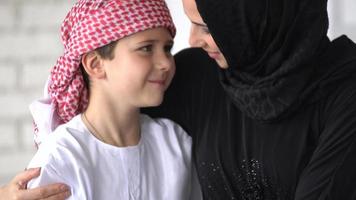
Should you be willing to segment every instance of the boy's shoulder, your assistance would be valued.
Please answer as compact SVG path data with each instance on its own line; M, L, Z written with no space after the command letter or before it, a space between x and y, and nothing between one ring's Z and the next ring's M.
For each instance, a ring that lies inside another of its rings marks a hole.
M46 144L43 146L49 146L57 144L57 145L61 145L66 146L72 142L74 141L72 139L76 140L80 139L77 137L83 137L87 134L82 134L86 132L82 122L81 123L80 115L76 115L72 120L57 127L53 132L49 134L43 144ZM68 144L67 141L71 141Z
M192 139L183 129L180 125L169 119L165 118L152 118L147 115L141 115L141 140L143 140L147 148L149 145L150 152L157 156L164 156L166 160L170 160L170 163L165 163L165 165L172 165L183 162L184 163L191 163Z
M53 132L46 136L46 137L39 147L35 155L31 161L29 167L34 167L47 164L50 164L54 162L61 162L61 160L71 155L76 154L75 152L80 150L82 146L83 141L88 134L84 134L84 129L80 123L78 116L76 116L70 121L57 127Z
M141 114L141 126L146 135L148 135L156 137L162 137L166 139L183 140L183 142L187 142L191 143L191 138L183 128L178 124L172 120L167 118L153 118L145 114Z

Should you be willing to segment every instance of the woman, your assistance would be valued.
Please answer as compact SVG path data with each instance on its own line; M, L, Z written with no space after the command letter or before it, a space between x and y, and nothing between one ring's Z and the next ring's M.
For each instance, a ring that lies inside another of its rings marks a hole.
M356 173L354 169L355 164L356 110L354 103L356 99L356 82L353 80L356 72L356 46L345 35L331 42L326 35L328 24L326 0L309 1L305 0L276 0L270 1L232 0L195 0L183 0L185 11L192 21L191 45L205 49L207 53L197 49L186 50L176 55L177 72L171 86L166 94L164 103L159 109L145 110L151 115L168 117L179 123L193 138L194 157L205 199L352 199L355 195L355 187ZM218 67L210 60L216 60Z
M183 0L185 12L192 22L192 26L190 42L192 46L202 48L207 53L196 50L188 50L176 55L177 73L160 110L151 110L146 113L169 117L182 125L193 137L195 162L205 199L354 199L356 192L356 173L353 169L356 163L356 149L355 145L356 133L356 80L356 45L344 35L332 42L327 37L328 20L327 13L327 1L287 0L260 1L240 0L195 0ZM215 60L220 68L214 67L206 57L206 53Z

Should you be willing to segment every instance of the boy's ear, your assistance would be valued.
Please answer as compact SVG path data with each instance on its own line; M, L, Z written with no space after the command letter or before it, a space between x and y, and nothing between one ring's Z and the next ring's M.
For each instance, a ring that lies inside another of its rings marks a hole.
M82 56L81 61L84 69L90 77L95 78L104 78L105 76L105 71L103 65L102 59L98 53L94 51L87 53Z

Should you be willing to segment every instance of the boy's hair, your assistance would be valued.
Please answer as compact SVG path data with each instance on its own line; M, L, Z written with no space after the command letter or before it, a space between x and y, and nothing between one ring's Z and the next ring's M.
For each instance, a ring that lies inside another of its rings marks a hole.
M98 49L94 50L104 59L110 60L114 59L114 50L118 41L113 41L115 42L112 42L108 44L98 48Z
M98 48L99 49L93 50L96 51L99 55L99 56L103 58L103 59L110 60L114 59L115 55L114 54L114 50L118 41L115 41L108 44ZM80 65L80 69L83 76L85 86L90 93L90 80L89 76L85 70L81 62Z

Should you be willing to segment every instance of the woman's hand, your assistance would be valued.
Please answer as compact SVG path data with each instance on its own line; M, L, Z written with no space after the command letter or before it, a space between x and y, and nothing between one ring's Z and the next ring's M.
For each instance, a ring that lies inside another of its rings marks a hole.
M34 169L30 169L20 173L11 180L9 184L4 186L0 188L0 200L35 200L39 199L48 200L64 200L70 196L70 191L67 185L59 183L49 185L32 189L27 190L26 187L28 182L32 179L40 175L40 168L36 168Z

